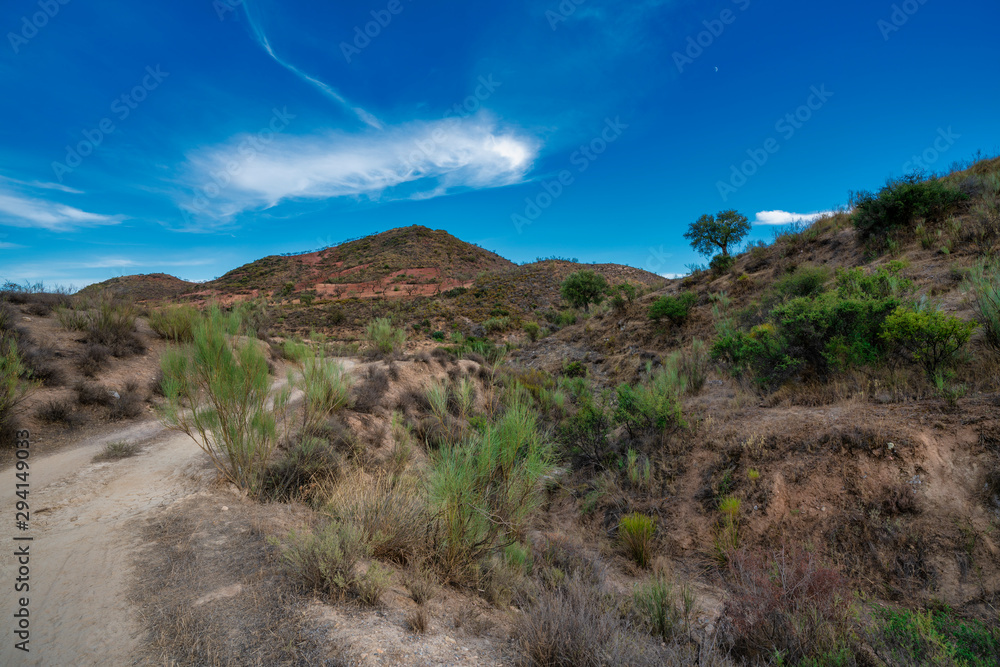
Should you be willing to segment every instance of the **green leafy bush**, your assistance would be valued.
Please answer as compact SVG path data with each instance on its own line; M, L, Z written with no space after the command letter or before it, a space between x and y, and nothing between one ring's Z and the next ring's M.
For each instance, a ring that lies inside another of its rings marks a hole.
M947 608L923 612L898 609L876 605L872 611L872 623L865 624L865 635L867 640L890 667L902 667L908 665L955 665L963 667L985 667L995 665L1000 657L1000 630L986 625L979 621L961 619L951 610Z
M826 266L800 266L794 272L783 277L774 283L774 289L777 294L787 297L809 297L818 295L824 291L824 287L831 276L831 271Z
M862 241L883 239L896 230L909 227L918 217L931 221L937 221L963 201L968 199L967 195L951 188L939 179L921 181L919 176L914 174L900 179L891 180L876 194L866 191L858 192L853 198L853 223Z
M953 361L956 355L967 343L973 331L978 325L938 311L929 309L920 311L897 308L885 321L882 336L887 342L905 350L915 362L922 365L928 377L932 378L941 372L946 365Z
M627 554L642 568L648 567L652 559L652 548L656 527L655 520L650 516L639 513L632 513L621 518L618 529L619 538Z
M533 342L537 341L539 337L541 329L539 324L536 322L526 322L523 326L524 331L528 335L529 339Z
M489 318L482 323L484 330L488 333L497 333L505 331L509 329L511 325L511 320L509 316L499 316Z
M606 279L601 275L589 270L581 270L571 274L561 283L561 296L573 307L588 310L591 304L599 304L607 293L608 285Z
M682 326L689 316L691 309L697 301L697 295L691 291L675 296L664 296L660 298L651 305L648 312L649 318L658 321L666 317L676 326Z
M19 353L17 343L12 336L0 335L0 442L4 446L12 446L15 440L15 432L18 427L15 412L32 385L23 378L29 373Z
M320 348L310 349L308 354L303 358L301 375L289 377L289 384L303 391L303 431L308 432L318 428L336 412L350 405L353 378L340 363L327 358Z
M713 256L709 263L709 269L716 275L720 275L731 269L735 265L735 260L731 255L725 254L721 254Z

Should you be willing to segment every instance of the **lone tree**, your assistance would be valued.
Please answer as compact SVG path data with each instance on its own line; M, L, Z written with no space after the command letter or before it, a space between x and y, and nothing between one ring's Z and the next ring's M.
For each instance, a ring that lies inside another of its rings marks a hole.
M608 285L606 279L601 275L589 270L580 270L569 275L561 285L561 295L572 307L581 307L588 311L591 303L597 304L601 302L607 291Z
M750 230L751 225L747 218L734 210L726 210L714 215L702 215L696 222L692 223L684 237L690 241L692 247L701 254L711 258L717 248L723 257L729 257L729 247L740 242Z

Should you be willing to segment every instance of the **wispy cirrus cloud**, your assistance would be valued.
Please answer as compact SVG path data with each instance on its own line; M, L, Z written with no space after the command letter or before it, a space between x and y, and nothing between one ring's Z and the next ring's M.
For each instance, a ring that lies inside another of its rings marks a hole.
M240 151L247 144L245 137L235 137L227 144L198 151L188 159L189 180L196 186L190 212L223 220L245 210L271 207L285 200L312 200L362 196L372 199L426 199L462 190L498 187L522 182L538 154L538 142L514 129L504 127L484 113L473 117L414 122L354 134L332 132L303 136L277 135L271 144L249 158Z
M789 212L781 210L773 210L771 211L763 211L756 213L756 218L753 222L754 225L769 225L776 226L793 224L798 223L810 223L822 217L836 213L836 210L830 210L804 214L800 213Z
M123 220L122 216L100 214L86 211L52 199L50 194L39 192L55 190L73 194L83 194L83 192L52 183L22 181L7 177L0 177L0 226L46 229L52 231L67 231L78 228L118 224Z

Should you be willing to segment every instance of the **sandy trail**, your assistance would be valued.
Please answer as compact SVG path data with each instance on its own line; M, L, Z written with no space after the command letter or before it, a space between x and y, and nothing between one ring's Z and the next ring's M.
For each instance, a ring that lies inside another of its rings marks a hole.
M206 457L188 436L167 431L157 422L145 422L96 439L78 447L31 461L29 502L31 507L30 592L20 594L30 598L31 635L28 654L14 648L11 620L15 611L12 588L16 573L13 533L15 470L7 469L0 476L5 491L0 515L5 521L2 566L4 636L0 652L0 665L127 665L143 626L128 605L126 587L133 554L141 545L128 520L155 512L194 493L212 473ZM92 459L109 441L124 440L141 443L143 451L138 456L118 461L93 463Z
M23 533L15 529L16 471L12 466L0 472L0 601L0 665L74 666L133 664L143 625L127 599L127 584L136 550L143 546L132 519L149 517L202 490L217 475L208 457L187 435L165 429L158 421L146 421L91 439L75 447L42 457L30 459L30 531ZM14 549L26 543L13 541L14 535L30 535L30 592L14 593L18 565ZM30 599L30 653L16 649L14 614L18 599L24 595ZM110 442L122 440L138 443L143 450L136 457L96 464L91 460ZM341 360L347 369L355 368L355 361ZM286 384L283 378L275 382L276 388ZM294 392L293 403L302 396Z

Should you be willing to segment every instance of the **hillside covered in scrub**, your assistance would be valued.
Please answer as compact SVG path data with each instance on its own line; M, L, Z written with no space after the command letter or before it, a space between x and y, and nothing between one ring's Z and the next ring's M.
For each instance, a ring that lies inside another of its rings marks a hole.
M130 591L144 625L143 659L171 664L371 664L674 665L938 665L980 667L1000 662L1000 157L942 175L889 180L878 192L857 192L844 210L740 249L750 223L735 210L701 217L688 232L710 264L674 281L620 265L583 265L555 259L518 266L445 234L413 226L306 255L265 258L182 295L146 297L110 285L73 296L8 285L0 309L5 384L0 416L7 430L27 426L54 451L132 420L178 435L203 467L167 461L177 501L144 526Z

